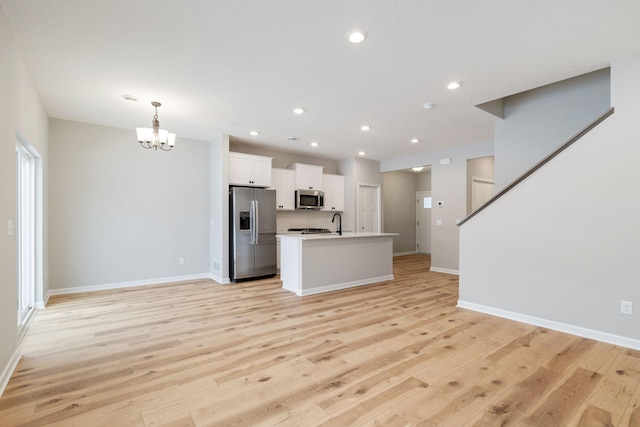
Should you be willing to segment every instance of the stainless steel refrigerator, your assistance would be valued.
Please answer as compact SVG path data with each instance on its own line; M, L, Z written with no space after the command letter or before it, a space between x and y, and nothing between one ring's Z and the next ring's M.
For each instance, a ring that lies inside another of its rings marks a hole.
M232 281L277 275L276 215L276 190L271 190L242 187L230 187L230 258L230 277Z

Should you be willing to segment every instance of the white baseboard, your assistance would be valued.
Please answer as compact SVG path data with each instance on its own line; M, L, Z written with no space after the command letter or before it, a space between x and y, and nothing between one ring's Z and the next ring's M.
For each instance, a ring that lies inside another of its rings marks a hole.
M431 266L430 269L431 272L437 272L442 273L455 275L459 275L459 271L457 270L447 269Z
M1 397L16 367L20 360L21 356L20 348L18 347L13 354L9 361L4 368L0 377L0 395Z
M417 254L417 251L410 251L406 252L403 252L393 253L393 257L400 256L408 255Z
M47 292L47 296L46 300L48 301L49 296L54 295L70 294L95 291L116 289L130 287L142 286L194 280L209 279L214 280L210 274L204 273L205 274L200 274L180 276L132 281L111 283L95 285L84 286L64 288L55 289L51 289Z
M558 331L611 344L633 349L640 350L640 340L633 339L621 336L581 327L545 319L504 310L482 305L458 300L458 307L517 321Z
M325 286L319 286L319 287L301 290L296 290L285 288L283 283L283 289L294 292L297 296L305 296L339 290L347 289L360 286L387 281L393 280L395 276L389 275L369 278L350 282L346 282Z
M208 277L212 280L220 284L230 284L231 282L229 278L223 278L219 276L213 274L209 274Z

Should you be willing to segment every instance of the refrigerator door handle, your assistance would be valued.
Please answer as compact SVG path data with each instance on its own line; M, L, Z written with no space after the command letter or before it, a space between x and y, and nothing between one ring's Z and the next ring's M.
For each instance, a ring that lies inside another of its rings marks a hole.
M255 200L251 200L250 205L250 226L251 230L250 237L250 244L254 245L258 244L258 229L259 225L258 214L258 202Z
M254 244L258 244L259 242L259 203L256 199L256 201L254 201L254 215L255 213L254 219L255 217L254 224Z

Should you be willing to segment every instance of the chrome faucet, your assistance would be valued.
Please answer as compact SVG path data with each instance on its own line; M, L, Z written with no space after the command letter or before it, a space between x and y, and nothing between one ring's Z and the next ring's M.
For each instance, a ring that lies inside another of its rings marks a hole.
M339 213L334 213L333 217L332 218L332 224L335 220L335 218L337 215L339 220L338 222L337 233L340 235L342 235L341 218L341 214Z

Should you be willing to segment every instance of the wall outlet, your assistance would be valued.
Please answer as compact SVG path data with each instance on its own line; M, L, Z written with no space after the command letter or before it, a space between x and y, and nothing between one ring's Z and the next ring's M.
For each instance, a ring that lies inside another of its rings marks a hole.
M179 263L180 265L184 265L185 263L185 259L182 257L179 258Z
M623 314L632 315L632 302L623 300L623 301L620 302L620 312Z

